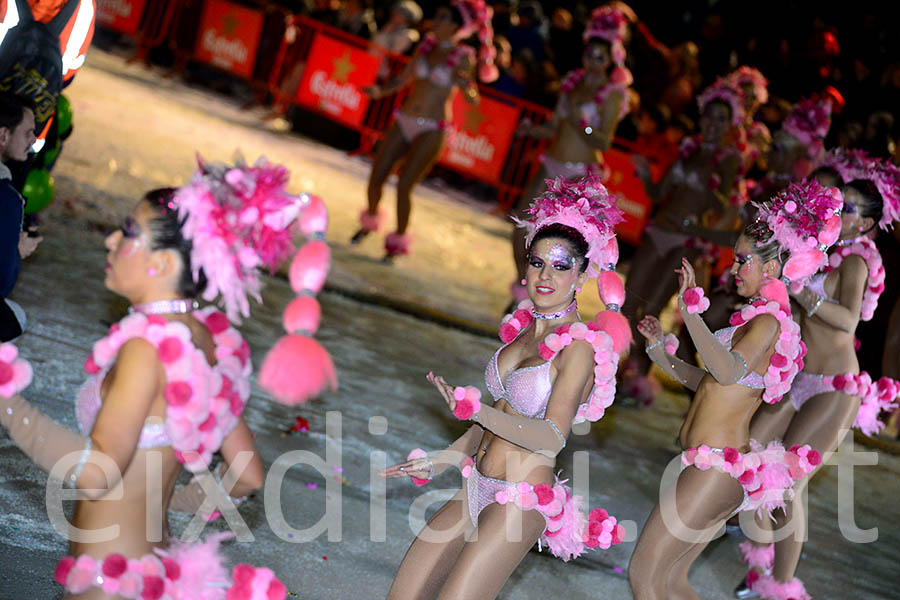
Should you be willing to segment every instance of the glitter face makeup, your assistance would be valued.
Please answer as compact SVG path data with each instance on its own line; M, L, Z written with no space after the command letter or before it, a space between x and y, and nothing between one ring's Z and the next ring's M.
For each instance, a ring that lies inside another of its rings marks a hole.
M743 266L751 264L754 257L752 253L743 254L735 253L734 258L735 256L735 261L739 266L741 269Z
M570 270L576 265L576 259L571 253L567 247L560 243L556 243L546 252L544 256L539 256L532 254L530 261L534 266L538 267L543 266L544 263L548 263L558 270ZM536 264L538 262L542 263L540 265Z

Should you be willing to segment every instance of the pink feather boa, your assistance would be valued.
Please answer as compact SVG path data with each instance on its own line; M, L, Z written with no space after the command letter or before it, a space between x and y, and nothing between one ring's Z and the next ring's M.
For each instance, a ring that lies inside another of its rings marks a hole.
M773 568L774 562L774 544L767 544L762 546L755 544L749 540L747 540L738 545L740 550L743 562L751 569L759 569L765 571L769 571Z
M778 582L772 575L761 575L752 570L747 577L748 588L760 595L761 600L811 600L801 580L796 577L789 582L785 583Z

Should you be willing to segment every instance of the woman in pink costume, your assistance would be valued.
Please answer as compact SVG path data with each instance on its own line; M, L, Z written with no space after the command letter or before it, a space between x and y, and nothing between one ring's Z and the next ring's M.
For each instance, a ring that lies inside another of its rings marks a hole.
M635 157L635 168L648 194L657 205L653 220L646 228L643 242L632 261L627 282L629 293L623 312L632 322L644 315L659 313L678 289L678 282L674 273L686 251L690 260L697 258L702 250L701 240L685 233L686 227L706 225L722 213L739 172L740 156L733 142L735 129L743 123L743 109L740 97L731 86L720 80L705 90L698 98L700 110L700 135L684 140L678 159L658 183L651 181L648 163L641 157ZM631 356L628 361L622 380L623 392L645 404L651 400L647 377L651 362L645 356Z
M594 509L585 520L583 499L556 477L556 456L564 447L573 423L599 420L614 398L616 364L629 342L629 326L617 311L625 296L622 283L614 269L619 254L613 228L622 215L598 178L590 176L574 182L557 178L530 208L530 219L522 223L530 252L525 282L530 297L503 321L499 335L504 344L490 360L485 373L485 384L496 404L481 403L478 388L449 386L441 376L428 376L456 418L473 421L470 429L445 450L430 454L415 448L406 462L385 469L385 477L409 477L420 486L449 467L458 467L466 480L461 490L436 513L411 545L394 580L388 598L495 599L507 579L535 542L547 545L554 555L566 561L595 546L606 548L621 541L624 531L603 509ZM587 324L579 320L575 295L585 280L599 274L600 295L608 308Z
M737 132L738 136L738 146L743 158L742 172L746 172L753 168L759 158L765 156L771 141L771 135L766 125L753 119L760 107L768 102L768 80L755 68L745 65L726 76L725 81L735 89L740 95L744 111L744 120Z
M618 123L629 111L628 87L634 78L624 65L626 56L623 40L627 30L626 18L619 9L605 5L595 10L584 33L583 67L568 73L562 81L558 103L551 121L540 126L525 120L517 131L519 135L552 140L540 160L540 166L525 188L516 208L515 218L523 218L531 200L544 190L546 180L560 178L574 180L588 175L599 176L603 182L609 177L609 169L603 162L602 152L611 146ZM528 297L525 286L520 283L526 273L528 253L524 242L525 231L515 227L512 236L513 253L518 275L510 288L514 305Z
M838 192L813 183L792 187L761 208L758 221L745 228L736 246L733 269L738 292L748 302L730 317L731 326L713 333L699 315L709 307L709 301L695 284L693 270L685 258L680 269L681 285L678 302L682 317L707 368L706 372L674 357L673 338L664 335L656 317L646 317L638 328L648 341L647 354L663 369L696 393L681 430L681 471L674 484L666 488L640 534L628 571L635 599L699 598L688 582L688 569L727 518L741 509L765 514L784 506L793 482L811 470L821 457L807 446L787 448L776 442L763 444L749 436L750 419L763 402L771 404L781 401L796 373L802 368L804 349L798 326L792 321L787 290L780 277L801 282L817 270L825 259L824 250L836 240L840 227Z
M895 167L853 154L832 154L825 162L842 177L843 208L840 238L830 255L827 266L792 296L802 309L795 315L808 348L803 371L797 375L790 390L790 402L760 408L751 425L751 435L762 442L782 438L785 445L807 445L824 454L835 451L846 433L854 425L870 436L884 425L877 419L882 410L890 406L900 390L900 385L886 377L876 383L865 373L860 371L854 346L854 335L859 319L870 320L883 287L884 271L878 251L868 234L877 226L887 227L900 211ZM800 559L807 523L802 502L791 502L773 523L762 521L761 526L781 528L790 522L794 533L773 544L760 544L747 541L741 544L742 557L751 569L744 583L735 590L738 598L764 598L768 600L808 600L810 596L795 572ZM813 473L795 484L795 495L800 498Z
M414 186L424 178L439 157L447 136L454 88L458 87L471 104L477 104L479 99L474 77L476 70L481 81L489 82L497 79L498 71L493 62L495 53L491 23L492 9L482 0L453 0L450 5L438 9L434 19L434 31L426 36L400 74L384 86L374 86L364 90L374 100L387 96L409 86L410 92L396 113L394 123L388 131L374 160L368 184L368 205L360 215L360 227L351 240L352 245L358 243L370 233L378 230L383 216L378 210L384 184L397 163L403 160L397 183L397 229L385 238L386 260L410 253L411 236L407 233L411 210L411 193ZM463 41L476 33L480 44L478 54Z
M290 223L306 208L313 218L323 215L321 199L290 196L283 190L288 176L283 168L261 163L254 166L222 167L205 164L186 187L151 191L137 204L120 229L107 237L106 287L131 302L130 314L112 326L107 336L95 343L84 367L90 377L76 397L77 433L58 425L18 394L31 380L31 367L10 343L0 348L0 422L20 448L40 467L79 493L72 524L83 530L119 529L120 533L109 538L70 540L70 555L61 560L54 575L71 599L129 598L175 600L241 600L286 598L285 586L268 570L238 564L230 578L218 553L219 542L230 535L213 535L202 543L165 543L168 507L194 508L209 514L216 505L233 510L232 502L263 486L263 465L241 413L250 394L251 352L229 320L249 315L248 296L259 297L258 264L274 268L293 251ZM193 482L173 495L176 480L184 467L195 475ZM227 314L210 307L200 309L196 297L208 300L221 296ZM305 356L273 352L266 361L282 360L302 361ZM223 454L222 468L211 474L208 470L214 452ZM204 505L205 490L219 497ZM293 367L306 370L301 361Z

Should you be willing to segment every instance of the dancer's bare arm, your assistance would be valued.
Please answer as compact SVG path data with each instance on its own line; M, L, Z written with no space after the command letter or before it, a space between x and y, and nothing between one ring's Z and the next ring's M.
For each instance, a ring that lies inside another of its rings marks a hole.
M20 396L0 400L3 409L0 420L20 448L41 468L49 472L66 455L76 453L81 459L66 472L66 483L81 489L88 498L101 498L118 484L134 456L143 426L153 401L160 392L160 384L164 379L161 365L154 347L146 340L134 338L122 345L117 356L115 366L108 377L108 386L91 435L83 436L56 423ZM106 469L110 458L117 469Z
M833 328L846 332L854 332L859 322L862 305L862 301L868 278L868 271L866 263L859 255L851 254L841 264L839 268L840 275L839 302L837 303L827 301L816 293L806 287L794 297L807 313L808 317L818 320Z
M722 385L729 385L737 382L749 372L758 369L762 360L766 357L773 341L778 333L778 321L770 314L759 315L746 325L747 331L741 340L730 350L721 344L698 313L689 313L683 298L684 291L696 285L693 268L687 260L683 258L682 267L679 271L681 282L678 299L679 308L685 324L708 372Z

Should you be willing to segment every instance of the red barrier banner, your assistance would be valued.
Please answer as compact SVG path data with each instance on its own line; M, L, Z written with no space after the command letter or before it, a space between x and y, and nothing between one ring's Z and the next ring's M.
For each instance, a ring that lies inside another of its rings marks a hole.
M499 183L502 169L519 119L520 109L482 95L478 107L468 104L461 93L456 92L452 102L452 121L453 133L449 136L440 160L441 164L471 175L488 182Z
M248 79L252 76L263 23L263 16L261 12L222 0L207 0L202 13L195 51L196 59Z
M359 127L364 120L370 99L360 89L375 84L382 58L380 55L375 55L325 35L317 34L311 47L295 101L299 104L323 111L335 120L351 127Z
M633 154L614 148L610 148L603 153L605 163L610 167L611 174L606 186L611 193L617 196L617 205L624 211L624 221L617 225L616 231L619 238L633 245L639 245L652 207L652 202L645 192L642 181L634 174L634 169L631 158ZM659 175L653 171L654 176Z
M96 20L100 25L126 35L133 35L137 33L148 0L97 0L96 7Z

